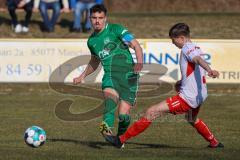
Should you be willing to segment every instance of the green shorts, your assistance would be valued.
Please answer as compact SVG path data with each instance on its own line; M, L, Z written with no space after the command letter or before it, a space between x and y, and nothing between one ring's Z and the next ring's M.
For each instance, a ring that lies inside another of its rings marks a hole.
M136 99L138 88L139 74L137 74L132 72L128 72L126 73L108 74L104 74L102 81L102 87L103 91L105 88L112 88L117 91L119 95L119 99L127 102L131 105L134 106Z

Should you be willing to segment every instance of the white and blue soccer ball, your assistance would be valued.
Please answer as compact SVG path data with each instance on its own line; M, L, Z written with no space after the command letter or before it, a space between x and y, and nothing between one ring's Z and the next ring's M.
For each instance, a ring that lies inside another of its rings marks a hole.
M37 126L32 126L30 127L25 131L24 138L26 144L32 147L36 148L43 145L45 143L46 139L46 132L41 128Z

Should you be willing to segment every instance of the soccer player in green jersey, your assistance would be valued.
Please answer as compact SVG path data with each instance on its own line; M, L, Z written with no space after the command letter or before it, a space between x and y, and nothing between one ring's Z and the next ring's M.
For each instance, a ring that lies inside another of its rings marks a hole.
M89 38L87 43L89 49L91 53L91 59L83 73L78 77L74 78L73 82L76 84L81 83L84 78L95 71L98 67L100 61L104 70L104 75L102 81L102 88L104 96L105 106L103 116L103 120L100 126L100 131L104 136L113 134L111 129L114 125L115 113L118 105L118 114L119 118L118 131L117 135L121 135L125 132L128 127L130 123L130 112L131 106L134 106L138 87L139 72L140 72L143 66L143 58L142 49L139 43L129 31L124 27L120 25L116 24L111 24L106 22L107 18L107 11L104 5L94 5L90 10L90 17L92 25L94 31ZM129 47L133 49L136 55L137 63L134 63L133 59L129 50Z

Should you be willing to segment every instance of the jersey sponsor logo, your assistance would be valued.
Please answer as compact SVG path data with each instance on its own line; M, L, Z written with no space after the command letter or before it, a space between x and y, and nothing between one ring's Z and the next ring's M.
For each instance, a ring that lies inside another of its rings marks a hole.
M101 59L105 59L108 55L109 57L109 50L103 50L99 52L99 56Z
M200 49L200 47L195 46L194 48L189 50L187 53L188 55L192 52L198 49Z

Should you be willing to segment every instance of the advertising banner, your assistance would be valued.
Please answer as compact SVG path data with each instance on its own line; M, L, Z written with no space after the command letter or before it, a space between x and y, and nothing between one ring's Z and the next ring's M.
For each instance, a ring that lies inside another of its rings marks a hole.
M66 68L69 67L68 75L66 77L64 81L67 82L72 82L72 78L77 76L81 73L88 62L88 59L85 60L83 65L82 61L76 68L76 64L72 64L72 62L76 63L78 62L73 60L77 57L80 61L82 56L90 55L87 45L87 39L17 39L0 39L0 57L1 61L0 66L0 82L31 82L35 83L40 82L49 82L49 79L53 72L57 70L60 77L62 73L61 67L64 67L66 73ZM214 69L218 70L220 73L220 77L214 80L209 78L207 81L211 83L240 83L240 54L238 53L240 50L240 40L193 40L202 50L204 53L204 58L210 65ZM139 39L144 52L144 64L157 64L167 67L167 73L159 78L165 81L174 82L182 77L181 76L179 68L180 50L172 44L171 40L163 39ZM103 71L100 71L96 78L96 81L100 82ZM135 59L135 55L131 49L133 58Z

